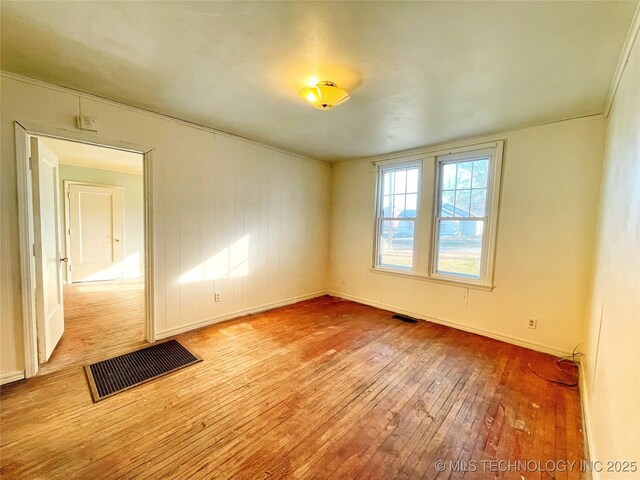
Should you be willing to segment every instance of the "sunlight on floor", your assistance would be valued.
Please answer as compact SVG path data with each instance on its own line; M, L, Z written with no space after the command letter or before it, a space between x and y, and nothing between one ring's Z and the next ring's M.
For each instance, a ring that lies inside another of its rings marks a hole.
M128 282L118 281L93 282L73 284L77 292L96 292L119 291L133 291L144 290L144 279L141 278L134 281L126 281Z

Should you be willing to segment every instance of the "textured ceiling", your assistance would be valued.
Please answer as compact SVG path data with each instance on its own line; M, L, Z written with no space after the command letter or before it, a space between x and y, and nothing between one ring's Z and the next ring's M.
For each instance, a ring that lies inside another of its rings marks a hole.
M319 159L335 160L386 153L448 140L602 112L611 81L637 2L338 2L16 2L2 1L1 64L2 69L209 126ZM297 94L311 77L332 81L352 91L352 99L332 111L319 111L304 103Z

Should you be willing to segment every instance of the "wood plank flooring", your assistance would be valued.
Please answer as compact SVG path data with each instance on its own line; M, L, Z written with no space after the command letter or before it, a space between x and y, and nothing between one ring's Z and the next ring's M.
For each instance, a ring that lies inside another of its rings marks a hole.
M540 460L583 460L583 438L578 390L549 384L531 373L528 364L545 375L556 375L551 356L427 322L408 324L392 318L392 313L327 296L182 334L176 337L205 361L93 405L81 366L71 365L53 373L3 387L0 396L0 472L3 478L222 478L247 479L270 478L447 479L581 479L578 469L569 472L489 471L478 464L475 471L436 471L434 461Z
M39 375L49 374L71 365L80 365L123 353L133 348L144 344L144 281L140 279L116 281L81 283L64 286L65 317L65 331L49 362L40 366Z

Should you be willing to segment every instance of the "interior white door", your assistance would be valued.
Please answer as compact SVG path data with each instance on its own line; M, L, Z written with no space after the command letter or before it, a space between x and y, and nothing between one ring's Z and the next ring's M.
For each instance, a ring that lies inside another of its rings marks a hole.
M69 245L68 251L69 263L68 278L70 282L104 281L122 278L124 274L123 261L123 188L115 186L102 186L70 182L67 186L68 225Z
M31 137L31 145L30 158L32 181L34 232L34 245L36 292L36 314L39 362L44 363L49 359L64 331L64 316L62 270L61 246L58 157L37 137Z

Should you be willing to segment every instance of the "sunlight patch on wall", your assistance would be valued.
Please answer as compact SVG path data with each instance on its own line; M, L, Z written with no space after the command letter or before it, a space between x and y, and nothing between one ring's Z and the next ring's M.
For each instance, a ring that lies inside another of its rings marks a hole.
M249 274L249 235L246 235L228 247L222 250L180 277L180 284L186 284L199 282L209 280L244 277Z

